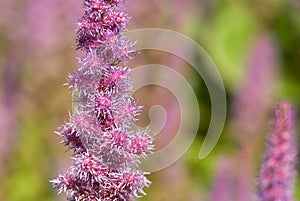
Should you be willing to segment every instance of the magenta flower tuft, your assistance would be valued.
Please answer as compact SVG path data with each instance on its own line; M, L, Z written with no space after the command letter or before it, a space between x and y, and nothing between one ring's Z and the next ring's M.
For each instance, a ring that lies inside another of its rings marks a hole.
M293 126L294 120L294 114L293 110L291 106L288 102L281 101L274 110L274 120L272 124L273 128L271 133L268 136L267 140L265 157L260 170L258 181L258 191L257 196L260 201L293 201L293 190L294 180L296 177L296 173L295 169L296 159L297 152L295 131Z
M74 112L70 116L70 120L58 129L57 134L63 138L63 144L73 151L73 165L68 172L51 181L59 193L65 192L69 200L82 201L94 201L98 200L113 201L126 201L144 194L143 188L148 187L150 183L145 176L146 173L142 172L137 169L140 157L144 157L153 149L152 139L148 134L148 130L129 131L141 109L135 102L130 93L132 86L129 78L130 70L126 65L127 61L136 54L133 43L126 39L122 34L130 18L122 9L120 0L84 0L84 16L78 21L77 38L77 49L82 51L82 57L78 59L79 68L68 77L68 83L75 98Z

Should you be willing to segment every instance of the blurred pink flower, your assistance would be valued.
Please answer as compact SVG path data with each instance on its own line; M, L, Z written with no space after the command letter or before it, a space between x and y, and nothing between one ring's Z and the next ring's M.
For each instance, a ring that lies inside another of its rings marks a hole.
M270 101L272 97L272 92L273 84L277 74L278 68L277 47L274 39L268 32L263 32L255 38L254 42L250 51L248 70L245 78L235 98L233 106L233 114L234 118L233 121L234 131L238 138L247 139L251 136L255 135L261 128L269 109Z
M240 201L251 201L253 193L254 185L253 179L255 175L254 170L254 158L256 143L260 133L267 118L266 114L268 113L272 96L273 88L273 84L275 80L278 69L277 48L274 38L267 32L262 32L254 38L254 43L250 49L248 69L246 73L245 78L233 102L233 111L232 132L237 140L238 146L236 164L236 179L235 200Z
M11 150L13 150L16 136L17 127L17 123L18 95L20 89L20 85L18 77L18 73L20 62L21 64L20 58L16 49L13 44L8 51L3 67L3 71L1 75L1 85L0 92L1 90L0 99L0 179L1 177L1 168L5 167L6 160L11 156Z
M232 201L233 199L233 188L232 175L230 161L226 160L222 160L220 163L217 174L215 179L212 193L210 201Z

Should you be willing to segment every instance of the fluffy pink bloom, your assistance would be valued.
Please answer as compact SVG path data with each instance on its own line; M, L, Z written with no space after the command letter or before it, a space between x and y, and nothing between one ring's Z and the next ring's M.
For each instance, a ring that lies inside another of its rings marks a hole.
M129 18L120 5L122 0L84 0L84 14L78 22L77 37L77 49L82 51L82 57L78 59L79 68L68 76L68 82L77 103L74 107L74 111L69 121L59 128L57 134L63 138L63 142L73 153L73 165L68 172L51 181L53 185L60 192L66 192L68 199L79 201L110 200L126 201L144 194L143 188L149 186L150 183L144 175L147 174L137 170L138 160L152 150L152 139L148 135L146 130L130 131L131 125L135 120L141 109L135 102L130 93L132 86L129 77L130 71L126 64L129 59L136 54L132 42L128 41L122 34L128 22Z
M281 101L274 110L274 120L272 124L273 128L271 133L267 137L266 151L265 155L260 171L258 179L258 189L257 196L260 201L293 201L293 190L294 180L296 177L295 167L296 161L296 140L294 126L293 128L294 118L293 110L289 102Z

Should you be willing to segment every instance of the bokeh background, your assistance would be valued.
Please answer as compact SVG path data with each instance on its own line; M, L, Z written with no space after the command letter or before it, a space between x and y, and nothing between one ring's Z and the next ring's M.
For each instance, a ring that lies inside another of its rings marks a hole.
M152 27L169 29L185 34L200 44L209 54L216 64L225 84L228 102L228 113L223 133L216 147L210 155L203 160L198 160L198 153L210 122L210 102L208 92L202 79L196 75L192 68L175 56L153 51L144 51L128 64L133 68L145 64L153 63L166 65L176 70L188 79L197 93L201 114L200 127L195 141L185 156L168 168L150 175L151 187L145 190L148 195L140 199L146 201L249 201L254 199L253 195L259 164L263 155L265 137L269 130L272 108L281 98L291 101L296 109L300 109L300 67L300 0L247 0L243 1L231 0L226 1L214 0L150 0L128 0L126 8L132 19L128 29L147 28ZM66 81L66 75L77 67L76 56L81 56L74 50L76 21L82 14L82 1L78 0L0 0L0 188L0 201L9 201L64 200L64 195L57 196L48 181L66 170L70 164L70 153L66 153L64 147L59 143L60 139L52 132L68 118L68 111L72 109L72 98L67 87L63 86ZM149 122L148 111L154 105L163 105L168 116L165 127L154 142L158 150L170 142L176 133L180 116L176 99L166 90L150 85L138 91L135 96L140 104L145 106L137 125L146 126ZM300 182L298 178L295 194L300 200Z

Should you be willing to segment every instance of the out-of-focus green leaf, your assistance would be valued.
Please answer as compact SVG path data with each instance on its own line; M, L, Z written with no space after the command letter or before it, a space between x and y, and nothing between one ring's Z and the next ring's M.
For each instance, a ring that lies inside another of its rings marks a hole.
M227 86L232 87L230 86L236 85L240 78L244 70L245 66L245 60L247 52L248 47L251 40L251 37L256 28L255 20L248 8L237 2L234 5L230 4L225 4L223 8L218 12L214 22L210 40L208 42L209 51L219 70Z

